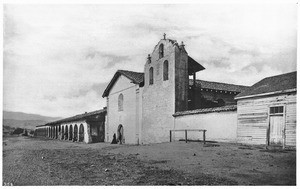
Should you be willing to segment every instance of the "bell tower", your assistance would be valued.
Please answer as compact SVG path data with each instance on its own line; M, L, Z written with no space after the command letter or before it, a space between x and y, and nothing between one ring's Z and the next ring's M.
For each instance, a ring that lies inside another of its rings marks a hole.
M146 63L144 67L144 77L142 117L143 121L143 128L145 143L160 142L168 142L169 129L173 129L174 119L172 115L176 112L187 110L188 106L188 90L189 84L188 61L188 55L182 42L179 46L176 40L167 39L165 33L162 38L154 48L153 52L148 55Z

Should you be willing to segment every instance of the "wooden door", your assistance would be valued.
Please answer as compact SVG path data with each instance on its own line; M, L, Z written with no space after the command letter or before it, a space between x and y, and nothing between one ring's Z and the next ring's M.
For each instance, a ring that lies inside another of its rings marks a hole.
M283 143L284 126L284 122L283 115L274 115L270 116L270 134L269 139L270 145L282 145Z

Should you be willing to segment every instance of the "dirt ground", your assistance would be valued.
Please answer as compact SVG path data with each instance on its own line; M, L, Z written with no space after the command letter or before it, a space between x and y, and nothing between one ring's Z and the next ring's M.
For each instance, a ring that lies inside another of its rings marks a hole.
M43 138L37 138L14 136L3 137L3 185L108 185L296 185L296 151L292 150L267 150L262 146L249 146L237 144L219 143L210 143L206 145L198 142L179 142L144 145L114 145L106 143L101 143L89 144L68 142Z

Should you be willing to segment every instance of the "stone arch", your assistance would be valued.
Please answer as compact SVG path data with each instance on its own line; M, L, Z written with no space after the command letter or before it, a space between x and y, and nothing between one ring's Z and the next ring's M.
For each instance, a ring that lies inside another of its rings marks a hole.
M66 125L65 128L65 140L68 140L68 125Z
M73 127L74 126L70 125L69 132L69 140L72 140L73 138Z
M55 126L55 137L57 140L58 136L58 127L60 126Z
M84 140L84 128L83 124L80 124L79 131L79 142L85 141Z
M73 141L78 141L78 127L76 123L74 127L74 132Z
M53 133L52 138L55 138L56 133L56 129L54 128L57 126L53 126Z
M58 128L58 139L61 135L61 125L59 125Z
M61 138L63 141L65 133L64 132L64 126L61 126L61 132L62 136Z

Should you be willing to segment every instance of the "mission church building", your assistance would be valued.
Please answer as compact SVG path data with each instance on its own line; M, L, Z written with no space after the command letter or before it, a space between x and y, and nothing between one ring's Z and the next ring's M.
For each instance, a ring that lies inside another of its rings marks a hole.
M178 44L175 40L167 39L164 34L164 38L159 41L151 54L150 53L144 66L144 73L121 70L117 71L102 95L107 98L107 117L105 129L105 141L110 142L114 134L122 136L122 142L130 144L140 144L168 142L170 138L170 130L175 129L175 121L176 113L196 109L217 108L221 111L236 111L236 102L233 98L248 87L244 86L213 82L200 80L196 80L196 72L206 69L187 54L184 43ZM228 129L225 123L222 131ZM232 139L236 138L236 134L233 134Z
M36 127L35 135L68 141L89 143L98 142L112 142L114 134L122 143L131 144L143 144L167 142L174 140L186 139L199 141L203 139L205 134L207 141L234 142L252 144L264 144L268 146L296 146L296 105L297 87L296 82L297 72L293 72L265 78L250 87L195 79L196 73L205 69L202 65L189 56L183 43L179 44L174 40L166 39L165 35L154 48L153 52L149 54L142 73L124 70L118 70L104 91L102 96L107 98L107 107L101 110L77 115Z

